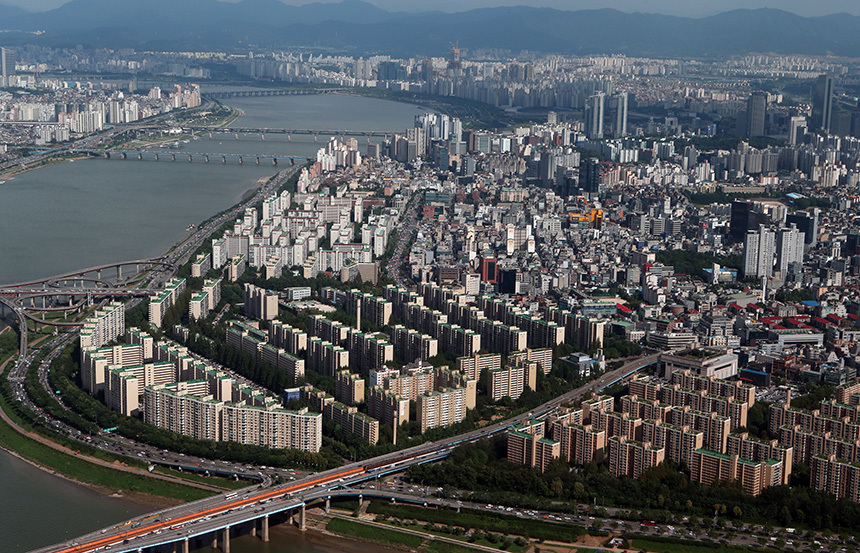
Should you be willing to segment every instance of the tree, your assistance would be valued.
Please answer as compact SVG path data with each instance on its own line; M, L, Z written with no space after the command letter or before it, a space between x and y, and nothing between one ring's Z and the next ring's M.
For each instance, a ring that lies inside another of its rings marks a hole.
M561 478L557 477L552 480L550 484L550 490L553 495L559 497L561 496L564 490L563 482L562 482Z

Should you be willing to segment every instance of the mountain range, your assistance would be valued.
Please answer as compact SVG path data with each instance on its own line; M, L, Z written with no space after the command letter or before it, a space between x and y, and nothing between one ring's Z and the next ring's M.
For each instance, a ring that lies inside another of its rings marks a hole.
M49 46L128 47L143 49L240 51L281 48L308 47L354 54L390 54L398 57L444 55L455 41L464 49L493 49L570 54L620 53L630 56L671 57L714 57L758 53L855 56L860 52L860 16L837 14L819 17L804 17L777 9L736 10L701 18L626 12L609 9L569 11L521 6L477 9L456 13L429 12L419 13L389 12L361 0L288 6L277 0L245 0L235 3L203 0L74 0L58 8L36 14L0 4L0 39L7 44L27 42Z

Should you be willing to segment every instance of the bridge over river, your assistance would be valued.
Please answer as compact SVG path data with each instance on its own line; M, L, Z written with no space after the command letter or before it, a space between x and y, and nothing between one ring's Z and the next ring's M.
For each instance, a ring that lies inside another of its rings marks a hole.
M124 160L131 159L153 161L180 161L208 163L212 162L244 164L245 160L253 160L257 166L262 162L270 162L273 166L283 162L289 165L304 164L312 159L307 157L265 154L253 154L181 152L167 150L163 151L135 150L105 150L83 149L73 149L68 152L75 154L81 154L90 156Z

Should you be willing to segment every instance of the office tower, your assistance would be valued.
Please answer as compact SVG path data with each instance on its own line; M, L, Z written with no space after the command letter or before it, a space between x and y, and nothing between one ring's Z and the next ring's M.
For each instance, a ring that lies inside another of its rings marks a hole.
M812 123L811 128L815 131L829 132L831 127L833 107L833 77L829 74L824 74L819 76L816 82L813 99Z
M605 93L599 92L588 98L585 110L585 116L586 134L589 139L603 139L604 108L605 104Z
M557 112L553 111L548 111L547 116L547 124L550 125L556 125L558 122L558 117Z
M752 93L748 99L747 103L746 122L745 136L752 137L763 136L765 132L765 120L767 104L767 93L758 91Z
M628 98L627 92L621 92L615 96L616 103L615 126L613 130L615 138L622 137L627 135Z
M579 172L579 188L585 192L597 194L600 190L600 165L597 159L591 158L586 158L580 163Z
M777 238L777 268L783 279L788 272L790 263L802 263L803 259L804 245L804 233L800 232L793 223L789 228L780 229Z
M786 215L786 224L792 224L796 226L798 230L804 234L804 243L811 246L817 244L818 219L820 210L816 208L805 211L799 211Z
M758 231L748 231L745 238L744 245L744 278L754 277L758 278L763 277L769 277L773 276L773 268L776 255L776 237L773 231L762 225Z
M2 80L0 80L0 85L4 86L8 86L8 82L7 80L8 76L7 61L7 53L6 48L0 47L0 77L2 77Z
M555 183L555 178L556 168L558 165L558 159L556 155L546 150L541 153L538 172L542 187L552 188Z
M758 229L760 225L769 223L770 220L767 214L754 210L752 202L741 200L734 200L731 205L731 209L729 229L729 236L730 242L735 243L743 241L748 231Z
M801 142L802 137L807 133L807 121L805 116L794 116L790 118L789 135L789 144L793 146Z

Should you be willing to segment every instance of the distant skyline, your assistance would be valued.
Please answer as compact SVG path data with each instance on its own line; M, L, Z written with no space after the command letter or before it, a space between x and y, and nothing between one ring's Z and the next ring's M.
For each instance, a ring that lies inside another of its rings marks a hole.
M627 12L642 12L695 17L701 17L741 8L772 8L785 10L804 16L818 16L836 13L847 13L860 16L860 3L856 0L821 0L817 2L806 0L723 0L716 2L708 0L531 0L519 2L512 0L368 0L372 4L389 11L433 11L456 12L479 8L524 5L535 7L548 7L563 10L570 10L612 8ZM43 11L53 9L66 3L71 0L0 0L0 4L16 6L32 11ZM285 4L298 5L310 3L315 0L283 0ZM234 2L239 0L220 0Z

